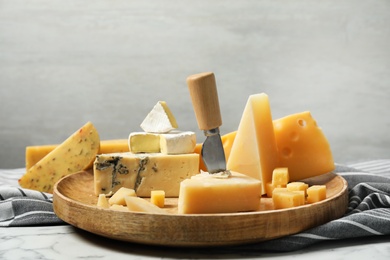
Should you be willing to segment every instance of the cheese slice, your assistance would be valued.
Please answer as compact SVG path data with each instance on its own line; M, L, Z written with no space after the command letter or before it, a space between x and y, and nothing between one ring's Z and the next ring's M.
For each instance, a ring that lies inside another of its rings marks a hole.
M276 143L270 106L267 94L262 93L260 94L252 95L249 97L245 108L231 149L229 158L227 162L227 169L245 174L254 178L261 180L263 187L262 191L264 195L266 192L265 184L272 181L272 173L278 164L278 153Z
M54 144L52 145L45 145L31 146L27 146L25 151L26 171L29 169L58 146L58 144ZM128 152L129 150L128 143L128 139L115 139L113 140L101 140L100 144L100 148L98 154L106 153L123 152ZM93 160L87 168L92 168Z
M130 211L141 212L145 212L161 214L165 214L166 212L162 209L150 202L144 199L137 197L126 196L125 199L127 207Z
M24 188L32 189L44 192L52 193L54 184L61 178L72 173L85 169L96 156L100 145L100 139L97 131L91 122L88 122L52 151L27 171L19 181L20 186Z
M180 132L182 131L176 131L178 132L173 131L172 133L162 134L160 136L160 149L161 153L166 154L182 154L193 153L196 145L196 136L194 132L188 131Z
M331 171L335 169L333 158L330 146L326 138L321 129L317 124L310 112L306 111L304 112L290 115L274 121L275 138L278 147L279 159L279 167L287 167L289 171L289 175L290 181L295 181L323 174Z
M167 197L178 197L180 185L181 181L199 173L199 155L194 153L190 154L166 155L160 153L142 154L134 154L130 152L128 153L122 153L104 154L96 156L94 167L94 189L97 196L100 194L108 194L111 192L116 192L119 188L124 187L134 189L137 195L141 197L150 197L151 190L164 190Z
M160 135L158 134L142 132L131 132L129 136L129 150L133 153L159 153L160 151Z
M165 101L158 101L158 102L149 113L141 124L141 128L146 132L155 133L166 133L179 127L173 114L167 105Z
M180 187L180 193L178 203L178 214L185 214L210 213L226 213L250 211L258 210L260 205L261 193L261 182L246 175L234 172L231 172L231 176L227 177L221 177L214 174L210 174L205 171L181 182Z

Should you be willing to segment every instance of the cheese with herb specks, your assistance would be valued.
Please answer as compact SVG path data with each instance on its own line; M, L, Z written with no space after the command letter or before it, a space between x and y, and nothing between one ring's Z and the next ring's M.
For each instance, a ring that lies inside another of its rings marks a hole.
M24 188L32 189L44 192L52 193L54 184L61 178L65 176L82 170L86 168L96 156L100 146L100 139L97 131L91 122L89 122L74 133L47 155L43 158L26 172L19 181L20 186Z

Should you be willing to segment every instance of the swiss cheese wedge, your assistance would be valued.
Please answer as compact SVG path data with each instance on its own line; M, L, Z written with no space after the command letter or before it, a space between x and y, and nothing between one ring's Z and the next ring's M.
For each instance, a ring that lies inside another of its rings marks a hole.
M279 167L288 167L290 181L295 181L323 174L331 171L335 169L333 158L330 146L326 138L321 129L317 124L310 112L306 111L306 112L299 113L287 116L274 121L275 138L278 147L279 157Z
M88 122L52 151L32 167L18 180L21 187L45 192L52 193L54 184L61 178L72 173L85 169L95 158L99 149L100 143L100 139L97 131L91 122Z
M262 181L262 193L266 194L265 184L272 180L272 172L278 165L278 153L275 138L271 111L268 96L262 92L261 94L251 95L248 100L239 125L230 153L227 163L227 169L237 172L242 173Z

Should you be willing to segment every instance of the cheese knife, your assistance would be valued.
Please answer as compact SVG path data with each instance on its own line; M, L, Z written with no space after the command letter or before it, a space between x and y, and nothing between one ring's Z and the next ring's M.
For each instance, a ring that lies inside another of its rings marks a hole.
M226 172L226 162L225 155L221 139L219 128L222 124L222 120L220 110L216 83L214 73L209 72L192 75L187 78L187 82L193 106L199 129L204 131L206 138L202 146L201 155L209 173L215 173Z

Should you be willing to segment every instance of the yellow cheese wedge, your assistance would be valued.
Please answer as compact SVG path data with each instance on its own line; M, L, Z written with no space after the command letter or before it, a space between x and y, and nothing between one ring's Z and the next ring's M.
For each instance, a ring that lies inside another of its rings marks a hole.
M125 200L124 198L127 196L137 196L137 195L134 189L124 188L126 187L122 187L109 198L108 203L111 205L117 204L118 205L126 205Z
M26 171L29 169L58 146L58 143L53 145L28 146L27 145L25 153L26 167ZM128 141L127 139L116 139L112 140L102 140L100 143L100 148L98 154L108 153L123 152L129 152ZM88 169L92 168L93 160L87 168Z
M127 207L130 211L141 212L145 212L161 214L167 213L165 211L157 206L146 200L138 197L136 197L126 196L125 199Z
M326 138L321 129L308 111L300 113L294 114L274 121L275 136L279 154L279 167L287 167L289 171L290 181L295 181L323 174L331 171L335 169L335 167L330 146Z
M85 169L96 156L100 145L100 139L97 131L91 122L88 122L46 156L26 172L19 181L20 186L24 188L32 189L44 192L52 193L54 184L61 178L72 173Z
M253 211L259 209L261 196L261 181L243 174L232 172L231 177L217 177L213 174L209 174L204 172L181 182L180 187L180 193L178 203L178 213L181 214L204 213L225 213L249 211Z
M261 180L263 184L263 193L266 193L265 183L272 181L272 172L278 165L278 153L275 138L271 111L268 96L262 92L261 94L251 95L248 100L240 122L234 142L231 149L229 158L227 162L227 169L245 174L254 178Z
M108 194L111 192L116 192L120 187L124 187L134 189L139 197L150 197L151 190L164 190L167 197L178 197L179 194L180 182L185 179L199 173L199 155L195 153L189 154L167 155L159 153L143 154L134 154L130 153L120 153L104 154L96 156L94 167L94 186L96 197L100 194Z

